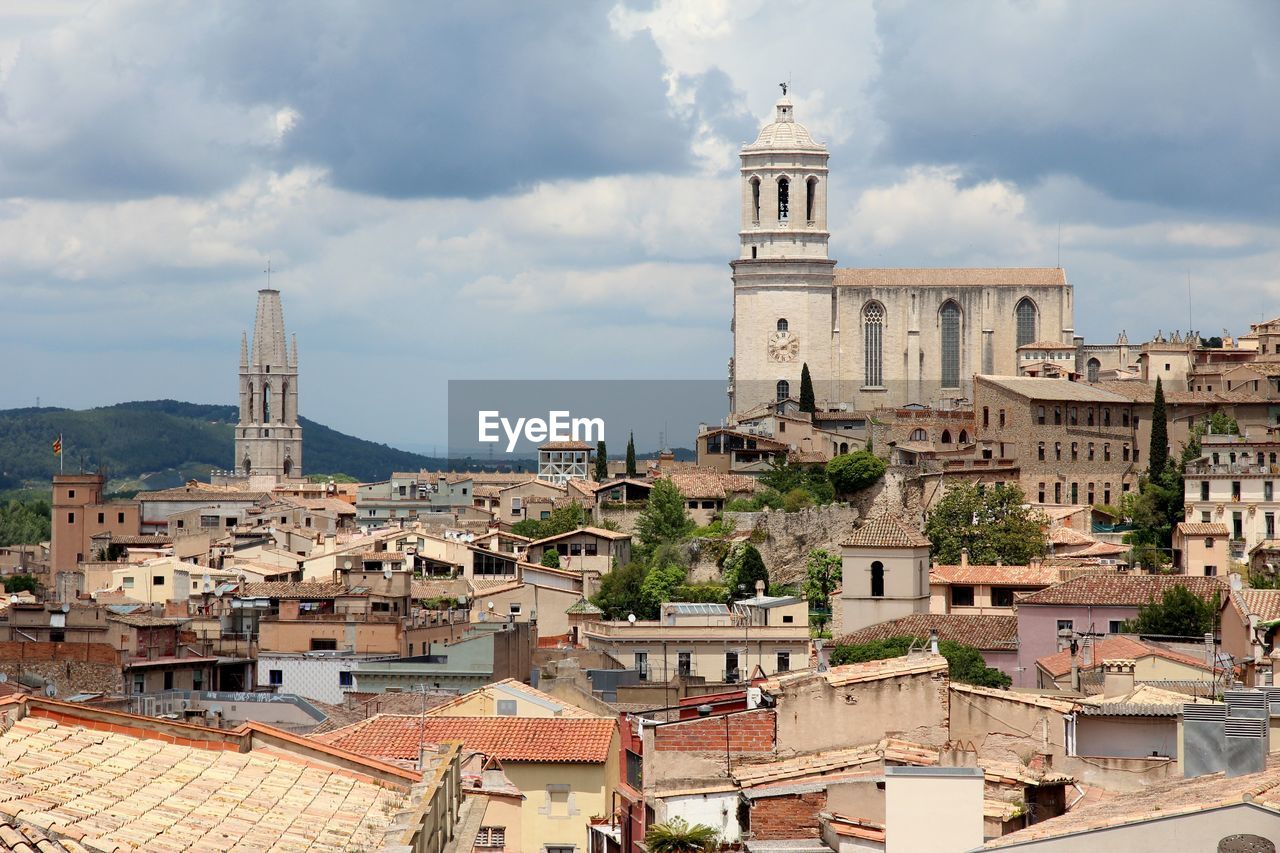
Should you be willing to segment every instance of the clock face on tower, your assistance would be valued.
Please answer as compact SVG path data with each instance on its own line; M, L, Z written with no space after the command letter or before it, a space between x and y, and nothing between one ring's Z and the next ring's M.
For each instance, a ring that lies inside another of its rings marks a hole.
M768 355L771 362L792 362L797 358L800 342L798 336L788 331L780 330L770 334L768 340Z

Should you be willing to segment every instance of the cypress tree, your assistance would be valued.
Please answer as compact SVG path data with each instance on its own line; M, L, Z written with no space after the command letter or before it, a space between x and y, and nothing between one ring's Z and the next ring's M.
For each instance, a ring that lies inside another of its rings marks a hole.
M626 477L631 478L636 477L636 458L634 442L634 434L630 433L626 453Z
M810 372L806 362L802 366L799 406L800 411L812 414L816 412L816 402Z
M594 475L597 482L603 482L608 479L607 456L606 444L604 440L600 440L597 445L596 452Z
M1167 414L1161 380L1158 376L1155 388L1153 407L1151 417L1151 433L1149 453L1149 465L1148 476L1151 481L1155 482L1164 472L1168 462Z

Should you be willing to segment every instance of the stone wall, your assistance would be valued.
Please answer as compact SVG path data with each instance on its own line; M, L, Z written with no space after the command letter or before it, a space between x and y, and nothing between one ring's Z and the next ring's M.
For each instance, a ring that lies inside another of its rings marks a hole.
M15 682L21 675L36 676L44 681L55 685L57 698L62 698L82 692L118 693L122 691L122 680L118 654L109 644L95 643L2 642L0 646L0 672Z
M921 520L921 484L914 468L893 467L887 470L881 481L858 495L850 502L807 508L794 513L775 511L751 512L727 512L724 517L734 523L736 531L753 531L752 541L759 549L773 581L777 583L803 583L808 555L812 549L826 549L838 555L840 542L847 537L858 520L887 513L900 515L912 521ZM720 571L711 559L700 559L694 563L691 574L695 581L718 580Z

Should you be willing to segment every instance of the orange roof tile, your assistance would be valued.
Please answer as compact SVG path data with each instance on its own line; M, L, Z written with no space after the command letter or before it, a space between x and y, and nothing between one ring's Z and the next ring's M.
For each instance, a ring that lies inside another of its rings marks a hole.
M1204 660L1149 643L1122 636L1111 636L1093 641L1092 661L1086 665L1078 653L1077 658L1079 668L1084 671L1099 667L1104 660L1121 659L1139 659L1152 656L1207 671L1213 670ZM1071 670L1071 653L1069 649L1037 659L1036 664L1055 678L1069 674Z
M1051 605L1084 606L1089 605L1103 605L1129 607L1138 607L1160 599L1166 591L1180 585L1204 600L1210 600L1214 594L1225 595L1227 587L1220 579L1213 577L1174 576L1166 575L1122 575L1118 573L1100 573L1081 576L1055 585L1023 597L1018 602L1018 606Z
M871 519L857 527L841 544L854 547L911 548L930 547L930 540L915 527L897 516L882 515Z
M461 740L466 749L479 751L505 762L566 763L604 763L609 756L616 721L611 718L454 717L383 715L317 737L321 742L367 756L403 760L415 758L422 744Z
M931 630L936 630L940 640L956 642L983 650L1011 650L1017 647L1017 617L1010 615L914 614L869 626L839 638L837 644L860 644L902 636L927 639Z
M1206 536L1213 537L1220 536L1224 537L1230 535L1230 531L1226 524L1220 523L1181 522L1177 523L1177 530L1180 534L1190 536Z
M954 565L937 565L930 571L930 584L996 585L1013 586L1048 586L1058 582L1061 578L1060 572L1056 567L1039 565L1032 566L972 565L965 567Z

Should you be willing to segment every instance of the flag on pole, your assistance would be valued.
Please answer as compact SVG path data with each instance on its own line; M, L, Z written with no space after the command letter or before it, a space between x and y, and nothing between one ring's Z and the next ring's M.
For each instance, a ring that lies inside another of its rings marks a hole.
M63 444L61 434L57 439L55 439L52 445L53 452L55 456L61 456Z

